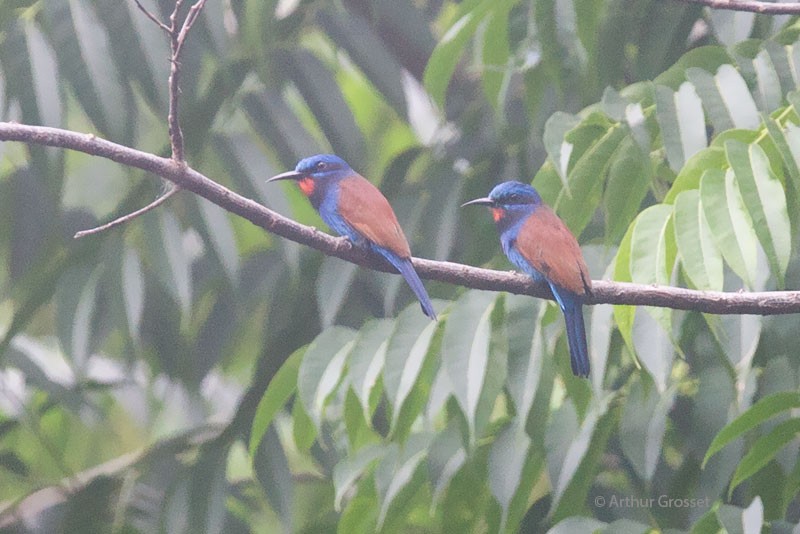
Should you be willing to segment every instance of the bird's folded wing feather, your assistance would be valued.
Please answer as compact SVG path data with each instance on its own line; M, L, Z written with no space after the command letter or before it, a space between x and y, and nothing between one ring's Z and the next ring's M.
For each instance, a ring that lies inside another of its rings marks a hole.
M591 291L591 279L579 246L575 238L564 224L548 206L539 206L522 225L516 240L516 248L530 264L550 282L578 295L585 295Z
M358 174L344 179L339 183L340 191L338 209L341 216L352 228L377 245L387 249L404 258L410 257L410 249L406 238L389 203L377 187Z

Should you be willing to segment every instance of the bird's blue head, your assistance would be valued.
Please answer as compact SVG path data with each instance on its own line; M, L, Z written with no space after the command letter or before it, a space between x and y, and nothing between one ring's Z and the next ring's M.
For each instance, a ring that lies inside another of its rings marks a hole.
M327 182L332 182L345 177L353 173L351 167L340 157L330 154L320 154L303 159L296 165L295 170L280 174L268 179L267 182L290 179L296 181L303 193L310 197L315 191L319 189L318 185Z
M350 166L341 158L335 155L329 154L320 154L303 159L296 165L295 172L305 176L309 176L315 179L335 177L337 176L344 176L353 172Z
M540 205L542 201L538 193L532 186L516 181L508 181L499 184L493 188L488 197L480 198L470 201L462 205L483 205L491 208L495 222L500 223L534 211L536 207Z

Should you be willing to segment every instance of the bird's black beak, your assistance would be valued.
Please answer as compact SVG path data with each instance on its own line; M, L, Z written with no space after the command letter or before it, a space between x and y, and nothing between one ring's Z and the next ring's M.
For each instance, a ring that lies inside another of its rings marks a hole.
M267 183L275 181L284 180L296 180L301 179L304 175L296 171L289 171L276 175L266 180Z
M463 207L470 205L492 206L496 203L491 199L487 197L483 197L485 198L480 198L469 201L460 206Z

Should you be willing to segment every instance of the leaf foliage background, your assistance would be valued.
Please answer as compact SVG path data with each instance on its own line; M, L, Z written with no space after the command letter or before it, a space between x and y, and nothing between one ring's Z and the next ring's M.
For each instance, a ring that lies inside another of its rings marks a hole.
M552 303L427 283L442 320L428 322L399 277L367 271L280 240L187 193L120 230L73 242L72 233L142 206L163 187L151 176L81 154L5 143L0 146L0 285L4 295L0 309L0 500L8 502L0 523L9 527L55 484L67 489L46 503L29 529L197 532L548 531L742 530L788 532L800 519L796 403L781 396L766 416L756 401L800 387L795 317L713 316L663 309L597 306L587 312L593 370L588 382L571 377L560 315ZM192 32L182 59L182 122L190 164L221 183L307 225L324 226L300 193L291 187L265 186L263 180L313 153L334 151L381 188L393 205L417 256L509 269L487 215L457 208L504 179L530 180L581 241L593 277L729 291L798 288L797 230L800 187L800 27L793 19L717 11L670 1L391 1L211 1ZM139 149L166 155L167 40L129 1L11 0L0 4L0 84L3 119L90 132ZM614 506L606 503L662 497L705 505ZM166 19L172 2L145 3Z

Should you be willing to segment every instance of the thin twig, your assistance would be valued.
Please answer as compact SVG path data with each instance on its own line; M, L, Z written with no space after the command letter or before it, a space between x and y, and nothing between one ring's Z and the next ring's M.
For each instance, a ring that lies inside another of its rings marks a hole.
M134 0L138 8L152 21L160 28L168 34L170 33L170 28L160 20L151 12L144 7L140 2L140 0Z
M698 4L711 8L716 9L732 10L774 15L787 15L800 14L800 2L777 3L752 0L743 0L739 1L729 0L677 0L684 2Z
M394 272L388 263L352 245L345 239L337 238L298 223L228 189L184 164L114 143L94 136L61 129L0 122L0 141L15 141L38 145L65 148L112 160L118 163L150 172L192 192L274 234L358 265L384 272ZM587 304L619 304L653 306L718 314L741 314L770 315L800 313L800 291L748 292L726 293L598 280L593 282L592 296ZM470 288L494 291L503 291L552 299L552 295L546 285L534 283L530 278L519 273L490 270L454 263L414 258L413 263L421 277Z
M169 107L168 112L168 125L172 156L176 162L185 162L184 143L179 117L179 98L180 92L179 88L180 72L180 31L178 27L178 20L179 12L184 0L176 0L174 9L170 16L170 45L171 49L170 66L170 73L168 79Z
M183 25L177 38L177 45L173 55L177 56L180 54L183 45L189 32L197 19L207 0L199 0L190 8Z
M113 228L126 223L154 209L162 204L181 189L172 182L168 190L149 204L135 211L113 220L107 223L97 227L77 232L73 237L77 239L90 235L96 234Z

